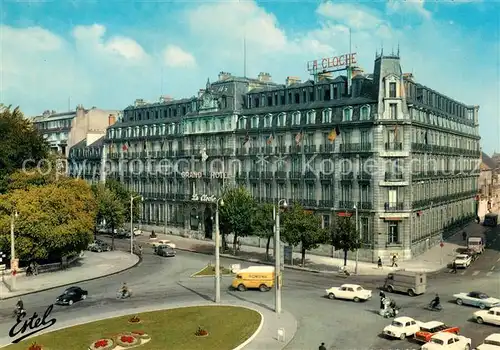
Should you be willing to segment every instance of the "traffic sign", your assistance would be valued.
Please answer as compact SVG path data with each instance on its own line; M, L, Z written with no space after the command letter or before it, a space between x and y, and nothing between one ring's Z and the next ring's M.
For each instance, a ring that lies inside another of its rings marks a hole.
M440 244L441 249L444 245L444 243L442 241Z

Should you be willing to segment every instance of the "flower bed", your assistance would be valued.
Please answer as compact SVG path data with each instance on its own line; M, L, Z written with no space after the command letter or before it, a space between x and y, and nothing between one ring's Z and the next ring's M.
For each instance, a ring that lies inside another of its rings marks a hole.
M27 349L30 350L43 350L42 346L40 345L35 342L36 343L34 343Z
M115 343L112 339L108 338L102 338L92 343L89 347L90 350L106 350L114 348L115 344Z
M141 319L136 315L137 316L132 316L134 317L130 318L128 322L131 323L135 324L140 323L141 323Z
M130 333L122 333L117 336L116 339L117 344L125 348L132 347L139 345L141 342L139 338Z
M207 330L206 330L201 327L199 327L197 331L195 333L196 336L199 337L204 337L209 335L207 334L209 334Z

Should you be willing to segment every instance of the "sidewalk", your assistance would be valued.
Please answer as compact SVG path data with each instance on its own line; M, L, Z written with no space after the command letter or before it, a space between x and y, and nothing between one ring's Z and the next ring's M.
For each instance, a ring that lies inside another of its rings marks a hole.
M10 290L12 276L7 274L2 277L3 283L0 283L0 299L5 299L41 291L82 281L90 280L120 272L129 268L138 263L139 259L136 255L120 251L116 251L97 253L85 251L84 256L71 267L65 270L44 273L34 276L17 276L15 292Z
M384 266L379 269L376 264L358 261L358 275L385 275L391 271L402 269L409 271L428 272L435 272L447 267L458 253L457 249L465 247L466 243L462 238L462 232L465 231L469 235L478 235L483 234L486 229L480 225L475 223L471 223L462 229L460 229L446 240L443 247L437 245L411 260L399 262L397 267ZM176 249L201 253L206 254L213 254L214 250L214 242L210 240L200 240L172 235L157 233L157 239L149 239L150 232L144 232L142 236L135 239L138 241L151 243L160 239L167 239L176 244ZM305 268L298 265L301 260L300 253L293 252L294 265L285 265L286 268L306 271L328 273L336 273L343 264L343 259L314 255L307 252ZM236 256L229 254L220 254L224 257L257 263L273 264L272 257L273 254L272 247L269 252L271 256L269 262L266 258L265 253L265 248L261 248L252 246L242 245ZM355 260L347 260L347 268L349 272L353 273L355 269Z

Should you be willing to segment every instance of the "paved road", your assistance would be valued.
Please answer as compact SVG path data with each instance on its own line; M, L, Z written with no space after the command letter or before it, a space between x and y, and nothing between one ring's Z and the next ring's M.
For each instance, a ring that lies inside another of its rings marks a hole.
M378 316L378 298L359 304L345 301L329 300L323 297L324 289L349 281L359 281L364 287L374 289L383 282L383 277L342 278L336 275L326 275L287 270L284 274L283 307L293 313L299 322L299 330L287 349L315 349L322 340L332 349L418 349L417 345L404 341L390 341L379 337L380 330L391 321ZM212 257L205 255L181 252L174 258L163 258L152 255L152 249L144 248L144 258L142 263L135 268L114 276L79 284L90 292L89 298L70 307L55 307L53 314L57 319L63 321L76 317L115 310L124 307L139 307L167 301L174 303L213 298L213 278L189 278L190 274L203 267ZM453 293L478 289L493 295L500 295L500 282L481 274L467 280L459 275L440 274L429 278L428 294L413 298L401 295L393 295L397 303L402 306L402 315L407 315L422 321L439 320L461 327L463 334L473 339L473 347L496 330L492 326L478 325L468 320L475 309L445 302ZM242 293L223 290L222 299L238 298L270 308L274 306L274 293L246 292ZM26 306L30 312L35 311L43 312L46 307L51 304L61 289L57 289L23 297ZM10 316L15 300L0 301L0 334L5 335L14 322ZM445 309L439 313L433 313L424 309L435 292L439 293L443 300ZM115 294L123 281L127 281L134 293L133 298L124 301L115 299ZM244 266L250 265L228 259L222 259L222 264L240 263ZM231 278L223 278L222 287L230 286ZM125 247L129 243L125 241L118 241L116 245Z

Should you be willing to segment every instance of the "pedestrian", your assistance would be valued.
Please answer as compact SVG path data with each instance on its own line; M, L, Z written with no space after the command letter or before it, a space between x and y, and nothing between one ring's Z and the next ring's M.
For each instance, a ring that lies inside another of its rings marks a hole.
M452 264L452 273L455 273L456 275L457 271L457 265L455 261L453 261Z
M378 261L377 262L378 268L382 268L382 262L381 257L378 257Z
M325 344L326 343L322 342L321 345L320 345L318 350L327 350L325 346Z
M397 262L397 257L395 253L392 258L392 263L391 267L398 267Z
M467 237L467 233L464 231L463 230L462 235L463 241L466 241Z

